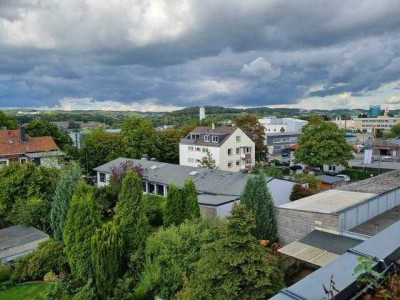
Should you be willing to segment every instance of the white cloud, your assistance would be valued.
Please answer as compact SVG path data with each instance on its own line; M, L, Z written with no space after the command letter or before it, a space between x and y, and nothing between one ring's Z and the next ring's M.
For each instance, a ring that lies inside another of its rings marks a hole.
M95 99L89 98L77 98L67 97L59 100L59 105L51 108L52 109L56 109L69 111L74 110L91 110L114 111L131 111L152 112L156 112L171 111L176 110L182 108L177 106L169 105L162 105L155 99L147 99L133 102L129 103L122 103L118 101L113 100L99 101ZM41 109L49 109L47 106Z
M281 72L280 68L276 67L275 67L268 61L267 61L262 57L258 57L253 61L249 64L245 64L241 70L241 74L248 77L257 78L266 81L274 79L280 76Z

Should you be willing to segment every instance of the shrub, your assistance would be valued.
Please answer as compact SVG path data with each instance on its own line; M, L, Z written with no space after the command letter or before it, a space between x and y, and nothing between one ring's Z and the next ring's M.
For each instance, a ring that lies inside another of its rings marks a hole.
M43 281L46 282L55 282L57 279L57 275L52 271L49 272L44 275Z
M49 240L39 244L38 249L27 255L16 260L14 270L11 277L14 281L20 282L34 280L41 280L44 276L46 274L51 271L58 273L65 271L68 271L68 266L65 255L63 251L63 242L53 240Z
M166 200L164 197L152 194L148 194L143 196L142 201L143 208L146 215L149 221L149 224L153 226L162 226L163 224L163 219L164 211Z
M11 275L12 269L10 265L4 264L0 264L0 282L4 282L9 280Z
M294 185L290 196L290 200L293 201L309 196L313 195L314 194L314 190L312 189L303 187L302 185L297 183L297 184Z
M348 175L351 179L352 180L362 180L370 178L372 176L377 175L377 173L376 172L366 171L355 169L347 169L343 171L340 173Z

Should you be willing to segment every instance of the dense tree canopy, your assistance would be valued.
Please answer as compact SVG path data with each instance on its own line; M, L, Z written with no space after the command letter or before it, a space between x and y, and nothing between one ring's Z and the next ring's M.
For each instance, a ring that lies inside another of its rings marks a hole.
M255 227L254 219L246 212L245 207L235 204L230 217L228 217L228 224L224 236L210 243L203 245L200 254L200 260L194 264L194 269L182 294L181 299L267 299L275 294L283 287L283 275L279 268L276 259L264 248L260 246L258 242L250 233Z
M182 193L176 185L172 183L168 187L167 200L164 214L164 218L163 222L165 227L182 224L184 220L184 207Z
M139 159L143 157L143 155L148 155L149 158L153 157L157 158L159 154L159 150L157 147L157 139L156 132L151 121L147 119L135 117L131 117L124 120L121 126L121 136L123 141L124 147L124 153L126 157Z
M314 118L310 118L309 123L303 127L301 136L300 136L298 141L299 147L295 152L296 161L309 165L338 164L347 165L349 159L353 158L352 153L351 146L347 144L344 136L344 132L338 128L336 124L332 122L324 122L321 118L315 117Z
M4 128L3 127L7 129L16 129L18 128L18 124L16 120L16 119L13 118L7 115L2 111L0 109L0 129Z
M27 124L26 130L27 134L32 137L43 136L51 136L54 140L58 147L63 150L72 145L72 140L67 132L58 129L56 125L45 120L39 119L34 119Z
M192 178L188 178L190 179L185 180L184 185L182 190L183 204L184 205L183 210L183 218L187 220L191 220L193 219L200 218L200 208L198 203L198 199L195 184Z
M267 148L264 142L265 140L264 136L265 132L264 131L264 127L260 124L256 115L250 114L246 114L240 116L236 118L235 123L237 127L238 127L247 134L248 134L255 144L255 153L257 162L266 158L266 152Z

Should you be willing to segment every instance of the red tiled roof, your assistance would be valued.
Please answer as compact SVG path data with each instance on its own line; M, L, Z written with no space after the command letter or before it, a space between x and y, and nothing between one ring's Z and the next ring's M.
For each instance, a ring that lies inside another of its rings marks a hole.
M27 141L25 143L21 143L18 130L0 130L0 156L20 154L36 152L41 152L58 150L58 148L54 141L52 137L48 136L38 137L29 137L27 134L26 137Z

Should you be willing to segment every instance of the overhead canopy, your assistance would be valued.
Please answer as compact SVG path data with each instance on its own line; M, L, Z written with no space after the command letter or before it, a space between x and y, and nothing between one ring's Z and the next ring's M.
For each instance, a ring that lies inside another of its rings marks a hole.
M292 243L278 250L281 253L310 264L320 267L325 265L344 253L349 249L354 247L363 242L364 241L344 236L329 233L323 231L315 230L300 240Z

